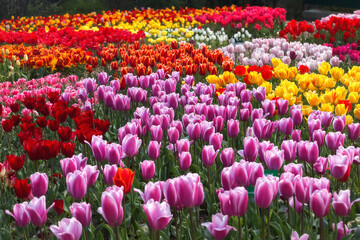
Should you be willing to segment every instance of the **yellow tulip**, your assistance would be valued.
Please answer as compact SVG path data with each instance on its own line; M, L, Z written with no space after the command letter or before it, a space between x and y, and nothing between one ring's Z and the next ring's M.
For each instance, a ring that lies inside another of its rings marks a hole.
M330 103L322 103L320 108L318 109L325 112L333 112L334 110L334 105L333 105Z
M274 71L274 78L281 79L287 79L288 77L288 75L286 69L282 67L279 66L275 68Z
M278 67L282 62L280 59L276 58L272 58L271 60L273 67L274 68Z
M313 111L312 106L307 105L303 105L302 108L302 112L304 116L309 116L312 111Z
M345 106L345 104L337 104L335 110L336 115L341 116L346 114L348 110Z
M325 62L324 62L319 66L318 70L320 74L327 75L329 70L330 70L330 66L331 67L329 63Z
M344 70L341 68L335 67L331 69L330 72L331 75L334 79L339 80L344 74Z
M349 93L347 100L349 100L352 104L356 104L358 102L359 98L359 94L356 92L353 92Z
M272 83L271 83L267 81L264 82L260 85L266 88L266 93L269 94L271 92L272 88Z
M353 123L353 117L350 115L346 115L346 125Z
M319 97L315 92L311 91L304 93L304 95L308 102L311 106L318 106L320 102L320 98Z
M360 104L358 104L355 106L354 113L355 117L360 120Z
M329 88L330 89L335 87L336 83L333 78L326 78L325 80L325 84L326 88Z

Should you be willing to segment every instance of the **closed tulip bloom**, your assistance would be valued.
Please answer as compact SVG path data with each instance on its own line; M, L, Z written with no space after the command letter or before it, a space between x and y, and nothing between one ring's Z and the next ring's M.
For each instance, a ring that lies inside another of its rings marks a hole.
M293 105L291 108L290 112L290 116L292 119L295 127L296 126L300 126L302 122L303 116L302 112L302 108L300 107L301 108L295 107L294 108L292 107L296 105Z
M295 176L299 175L301 178L302 174L302 164L288 163L290 164L284 165L283 170L284 168L284 172L289 172L295 175Z
M98 85L97 84L95 79L91 78L87 78L83 80L83 83L84 87L88 93L92 93L96 90Z
M350 201L350 190L340 190L340 192L338 193L334 192L334 196L332 204L334 209L335 213L341 217L344 217L350 214L351 208L354 203L360 201L360 198L357 199L351 202Z
M288 172L286 172L282 174L281 175L279 183L279 189L280 197L283 199L288 199L292 197L294 193L294 177L295 177L292 173Z
M310 207L314 213L316 217L320 218L325 217L328 213L331 201L332 194L327 190L325 189L321 189L323 190L318 190L313 193L312 194L310 198Z
M261 177L263 178L258 178L255 185L254 193L255 197L255 201L257 205L258 206L263 209L265 209L269 207L273 199L274 193L274 189L273 184L275 184L276 183L270 180L270 179L266 177Z
M294 180L295 182L295 195L297 200L302 203L306 203L309 202L310 198L310 186L312 183L312 179L309 177L299 177Z
M153 178L155 171L155 165L154 161L152 161L144 160L141 164L141 170L143 179L147 180L151 180L149 179Z
M298 156L300 160L305 161L311 164L313 164L316 162L319 155L319 149L317 143L317 142L300 141L297 146L298 148Z
M328 159L324 157L318 157L318 159L314 165L313 166L313 167L317 174L321 175L325 174L326 170L327 172L328 163Z
M111 76L108 76L106 72L100 72L98 75L98 80L100 85L106 85Z
M12 216L15 220L17 226L19 227L23 227L27 226L30 221L30 219L27 214L26 212L26 208L28 204L28 202L22 202L24 203L19 203L14 205L13 208L13 212L12 214L9 210L5 210L5 213L8 215Z
M260 163L250 162L249 165L251 170L248 174L249 176L249 182L251 186L255 186L256 184L257 179L263 177L264 175L264 169L262 164Z
M181 170L185 170L189 169L189 168L191 165L192 160L190 152L183 152L179 153L179 167Z
M152 199L151 199L145 204L143 204L143 210L145 211L148 221L150 228L154 230L158 231L162 230L168 225L172 218L172 215L170 211L170 206L165 200L161 203Z
M109 165L107 163L104 167L103 172L104 177L104 181L106 185L113 185L113 179L118 168L119 167L115 164L113 165Z
M226 192L222 189L221 188L218 192L217 190L217 195L220 201L221 210L222 214L230 216L239 216L241 217L245 215L247 209L248 201L248 194L247 190L243 187L237 187Z
M344 145L345 138L345 134L341 134L341 132L330 132L325 136L325 140L326 144L330 150L334 151L338 149L339 147Z
M154 125L150 127L151 139L152 141L156 141L161 142L163 137L163 131L160 125L156 126L154 126Z
M197 140L200 136L201 132L200 125L199 123L190 123L186 128L187 133L190 139L195 140Z
M344 115L342 116L336 116L333 122L333 127L335 131L337 131L342 132L345 127L346 123L346 116Z
M269 116L273 116L275 111L275 107L276 107L275 101L272 101L268 99L267 99L262 102L261 103L263 110L264 110L264 114L268 114Z
M224 123L225 120L224 117L220 116L218 116L214 118L213 121L213 126L215 127L215 131L219 133L221 133L223 131Z
M249 113L251 113L253 108L252 109L252 104L249 102L242 102L241 105L242 105L242 109L248 109L249 111Z
M281 148L284 152L284 159L288 162L294 161L297 155L297 142L296 142L292 140L286 140L282 142Z
M291 134L293 130L293 120L290 118L282 118L279 123L279 128L282 133L287 136Z
M249 165L249 164L250 163L243 160L240 163L238 162L233 163L233 164L230 169L231 169L230 172L231 176L234 178L237 185L238 186L244 186L246 189L249 185L249 175L252 169L251 168Z
M169 179L165 182L163 183L162 188L163 193L164 197L171 207L177 207L182 204L181 203L180 200L178 196L178 190L177 192L178 186L178 178L173 178L175 179Z
M229 190L234 188L237 187L237 183L233 174L232 168L230 167L224 167L221 173L221 185L225 190Z
M302 212L303 208L303 204L296 199L297 198L291 197L289 200L289 204L299 215ZM296 206L294 206L294 201L295 199ZM297 207L296 208L296 209L293 208Z
M99 175L99 170L97 170L97 166L86 165L82 171L86 173L87 183L87 187L89 188L94 185Z
M253 92L252 90L254 98L259 102L263 102L261 101L265 100L266 90L266 88L261 86L260 85L257 89L253 88Z
M344 156L344 155L339 154L337 155L331 155L328 157L330 172L332 176L340 181L347 181L349 177L351 169L351 162L348 156Z
M218 133L214 133L210 135L209 140L210 145L213 145L214 149L217 150L221 149L221 147L223 139L223 135L221 133L217 132Z
M342 221L340 222L338 222L336 226L337 232L336 240L340 240L345 236L350 234L354 229L348 229L347 225ZM335 232L335 226L336 225L332 224L332 227ZM344 228L345 225L345 230Z
M241 90L240 97L242 103L248 102L251 102L252 96L252 92L249 90L243 90L242 92Z
M150 141L148 147L148 154L150 158L154 160L158 158L159 158L160 154L161 143L160 143L156 141Z
M145 187L144 192L141 191L141 190L134 188L134 191L140 194L141 197L144 202L145 203L146 203L151 199L153 199L155 201L160 202L162 198L162 194L161 183L159 182L154 182L156 183L150 182L148 182Z
M312 140L317 142L318 146L321 147L324 145L325 141L325 136L326 132L323 130L320 129L313 131L312 138Z
M256 138L250 137L245 137L243 141L243 154L246 161L253 162L255 161L257 156L258 150L258 142Z
M122 200L124 195L123 188L121 188L117 186L112 186L114 187L109 187L102 193L101 200L101 206L97 211L103 216L106 221L110 226L115 227L120 225L123 219L123 213Z
M292 140L297 142L301 141L301 130L293 130L292 135L291 133L291 138Z
M137 155L141 144L142 140L137 137L139 136L128 134L124 137L124 138L122 142L123 152L124 150L125 155L129 157L133 157Z
M330 191L330 180L324 177L319 178L321 179L315 178L313 178L311 182L309 192L310 190L310 195L317 190L326 189L329 191Z
M321 118L321 123L322 127L326 128L331 125L334 116L333 115L331 112L321 112L320 116Z
M239 112L240 117L240 121L245 122L249 119L250 113L249 109L245 108L241 109L240 110L240 114Z
M40 198L35 197L25 206L26 208L26 213L28 217L29 217L31 221L36 227L40 227L44 225L46 223L47 219L47 214L49 210L53 207L55 203L53 203L47 210L46 207L46 200L45 196L41 196Z
M128 96L121 94L116 94L113 100L114 106L116 110L121 111L129 111L130 109L130 103L131 105L130 98Z
M280 99L277 100L277 104L278 114L282 116L283 116L287 113L288 109L289 102L288 101L288 100L280 98ZM292 120L294 120L293 118L292 116Z
M354 142L355 141L359 138L360 134L360 123L352 123L348 125L348 136L350 140Z
M48 188L48 175L47 177L46 173L41 173L37 172L31 175L30 174L31 190L33 196L38 197L45 195Z
M81 223L82 227L86 228L87 227L90 225L91 221L91 217L92 213L91 210L91 206L90 204L85 202L80 202L82 203L73 203L69 208L72 215L75 218Z
M275 147L274 146L270 141L263 141L259 143L258 144L258 153L260 161L265 162L265 152L268 150L270 150Z
M269 169L272 170L279 170L281 167L284 161L284 151L282 150L278 150L277 147L274 148L265 152L265 162Z
M69 158L65 158L59 161L62 169L63 175L65 176L70 172L74 172L75 170L79 170L86 166L86 162L87 164L87 160L86 156L84 159L81 154L77 155L72 156L74 157Z
M168 129L168 133L169 143L173 144L177 143L175 142L178 141L180 136L179 132L176 127L171 127Z
M123 187L123 192L124 194L128 194L131 190L133 181L134 180L135 172L128 168L118 168L118 169L113 179L114 185L118 186L119 187Z
M200 181L200 177L196 174L188 174L185 176L180 176L179 178L177 188L178 186L178 195L181 202L184 207L191 208L195 206L200 202L201 202L201 198L203 201L203 192L201 188L202 185Z
M228 129L228 134L230 138L235 138L239 133L239 121L237 120L230 119L230 121L229 119L227 123Z
M219 213L215 214L217 215L212 215L212 222L210 222L202 223L201 225L206 227L208 230L216 240L220 240L225 239L225 238L231 229L232 230L236 231L236 229L228 225L228 217L227 215L223 215Z
M189 152L190 146L191 144L189 140L187 139L181 139L177 141L176 142L176 149L178 153L185 152Z
M210 122L205 121L201 122L201 137L204 142L209 142L209 141L211 134L215 133L215 129L214 125L213 127L211 122Z
M93 154L96 160L100 162L104 161L106 157L106 148L107 142L101 138L103 137L101 136L97 136L93 135L92 138L91 143L92 144L88 143L92 149Z
M79 200L83 198L85 196L87 188L87 176L86 172L82 172L78 170L77 170L73 173L71 173L67 174L66 178L66 182L67 188L70 194L74 199Z
M255 108L257 109L253 109L253 111L251 113L251 120L253 123L256 119L263 118L264 114L264 110L260 108Z
M58 226L54 225L50 225L50 229L56 237L60 240L70 240L68 239L75 240L79 240L81 236L82 232L82 226L80 222L75 218L70 218L72 219L67 218L63 218L62 220L58 222Z
M224 166L224 167L228 167L232 165L234 162L234 152L233 148L227 148L223 149L223 150L220 155L220 159Z
M308 240L309 236L308 234L304 234L300 237L298 233L295 231L293 231L291 237L291 239L289 240Z
M120 164L122 158L123 159L125 156L122 146L120 144L112 143L106 145L106 149L105 151L106 157L111 164Z
M220 150L215 151L214 147L212 145L208 145L203 147L202 155L202 159L204 166L209 167L213 165L217 155L219 151Z

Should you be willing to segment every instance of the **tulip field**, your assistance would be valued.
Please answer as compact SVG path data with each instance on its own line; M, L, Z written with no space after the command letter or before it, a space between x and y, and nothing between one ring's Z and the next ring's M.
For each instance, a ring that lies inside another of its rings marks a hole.
M252 6L240 7L234 6L196 9L183 8L116 10L98 13L25 17L14 17L0 21L0 197L0 239L84 240L157 239L222 239L337 240L360 239L360 10L353 13L332 15L310 22L286 19L286 9Z

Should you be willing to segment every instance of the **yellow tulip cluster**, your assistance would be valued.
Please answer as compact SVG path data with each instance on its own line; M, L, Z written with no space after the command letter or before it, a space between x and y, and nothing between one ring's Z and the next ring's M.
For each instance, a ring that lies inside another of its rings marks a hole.
M224 88L227 84L234 83L238 82L240 80L238 80L233 72L225 71L224 73L218 76L214 75L208 75L206 78L207 82L210 84L215 84L217 90L220 89Z

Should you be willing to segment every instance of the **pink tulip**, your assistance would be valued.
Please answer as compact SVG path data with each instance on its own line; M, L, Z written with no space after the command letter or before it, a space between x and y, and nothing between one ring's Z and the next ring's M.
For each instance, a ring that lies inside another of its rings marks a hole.
M352 231L356 229L349 229L346 224L342 221L340 222L338 222L337 225L336 230L337 228L337 235L336 240L340 240L345 236L350 234L351 232ZM332 227L335 232L335 226L333 223ZM345 229L344 228L345 225Z
M97 136L93 135L91 142L91 144L87 142L87 143L92 149L93 154L96 160L100 162L104 161L106 157L106 149L107 141L103 140L102 137L103 136Z
M249 164L250 163L243 160L239 163L240 162L235 162L230 168L230 174L233 179L236 183L237 186L244 186L246 189L249 185L249 175L252 169L251 168L249 165Z
M302 203L306 203L309 202L310 198L310 186L312 183L312 179L308 177L298 177L294 180L295 182L295 195L297 200Z
M185 170L189 169L189 168L191 165L192 160L190 152L182 152L178 154L179 158L179 167L181 170Z
M198 205L200 202L200 206L201 204L204 196L202 184L200 181L200 179L199 175L195 174L190 174L190 173L185 176L180 176L178 182L177 186L178 188L177 190L179 198L181 202L184 207L191 208Z
M151 199L145 204L143 204L143 210L145 211L148 221L149 225L151 229L159 231L164 229L169 223L171 220L173 215L171 214L169 205L165 200L161 203L158 202Z
M17 226L19 227L23 227L27 226L30 221L30 219L27 214L26 212L26 208L28 204L28 202L22 202L24 203L19 203L14 205L13 208L13 212L12 214L9 210L5 210L5 213L8 215L12 216L15 220Z
M270 170L279 170L283 164L284 160L284 151L282 150L278 150L277 147L274 148L265 152L265 160L266 164Z
M220 201L221 210L222 214L230 216L244 216L246 212L248 203L248 194L247 190L243 187L237 187L235 188L225 192L223 189L217 190L217 195Z
M159 158L160 154L161 143L160 143L156 141L150 141L148 147L148 154L150 158L154 160L158 158Z
M28 205L24 206L26 207L26 213L28 217L35 226L39 227L43 226L46 223L47 219L47 214L49 210L53 207L55 203L53 203L47 210L46 207L46 200L45 196L41 196L40 198L35 197L30 201Z
M220 150L215 151L214 147L212 145L208 145L203 147L202 155L202 159L204 166L209 167L213 165L217 155L219 151Z
M301 178L302 174L302 164L289 163L291 164L284 165L284 172L289 172L295 175L295 176L299 175Z
M282 142L281 147L281 148L284 152L284 159L288 162L294 161L297 155L297 142L296 142L292 140L286 140Z
M229 119L227 123L228 129L228 134L230 138L235 138L239 133L239 121L237 120L230 119L230 121Z
M334 118L333 125L334 130L337 131L342 132L345 127L346 123L346 116L344 115L342 116L337 116Z
M115 227L120 225L123 219L123 213L122 200L124 195L123 191L123 187L120 188L116 186L111 186L113 187L109 187L102 193L101 200L101 206L103 206L97 209L98 213L102 214L102 215L106 221L110 226Z
M137 136L129 134L127 134L124 138L122 142L123 152L124 150L125 155L129 157L133 157L137 155L138 153L138 151L142 142L142 140L137 137Z
M225 190L229 190L235 188L237 185L235 178L233 174L232 167L224 167L221 174L221 185Z
M165 182L163 183L162 188L163 194L166 200L172 208L173 207L177 207L182 204L181 203L179 198L177 188L178 190L178 178L174 178L176 179L169 179Z
M181 139L177 141L176 142L176 149L178 153L185 152L189 152L190 147L191 143L188 139Z
M87 176L86 172L82 172L78 170L77 170L73 173L71 173L67 174L66 178L66 182L67 188L70 194L74 199L79 200L85 197L86 192L87 188Z
M170 127L168 130L168 135L169 141L171 144L175 144L176 142L177 141L178 141L180 136L179 132L176 127Z
M97 166L86 165L82 171L86 173L87 185L88 188L92 187L95 183L97 179L99 174L99 170L97 170Z
M187 133L190 139L195 140L197 140L200 136L201 132L200 125L199 123L190 123L186 128Z
M332 194L326 189L321 189L323 190L318 190L312 193L311 197L310 198L310 207L314 213L316 217L320 218L325 217L328 213L330 205L331 199Z
M293 130L293 120L290 118L281 118L281 119L279 123L279 128L282 133L287 136L291 134Z
M143 179L147 180L151 180L149 179L153 178L155 171L155 165L154 161L152 161L144 160L141 164L141 170Z
M296 142L302 141L301 140L301 130L293 130L292 134L291 135L291 139Z
M223 150L220 155L220 159L224 166L224 167L228 167L232 165L234 162L234 152L233 148L227 148L223 149Z
M83 158L82 159L82 154L78 154L80 155L74 155L73 157L69 158L65 158L59 161L62 169L63 175L66 176L69 172L73 172L76 170L81 170L86 165L87 161L87 157Z
M269 141L263 141L259 143L258 144L258 151L259 159L261 162L265 162L265 152L272 149L273 147L274 149L274 145Z
M46 194L48 187L48 175L47 177L46 173L41 173L37 172L31 175L30 174L31 190L32 194L36 197L40 197Z
M125 156L123 152L123 149L121 145L114 143L110 143L112 144L107 144L106 147L105 153L106 157L111 164L120 164L121 160L121 158L122 160Z
M104 177L104 181L106 185L113 185L113 179L118 168L118 166L114 164L115 165L110 165L106 164L104 167L103 171Z
M298 233L295 231L293 231L291 237L291 239L289 240L308 240L309 236L308 234L304 234L300 237Z
M75 218L81 223L82 227L86 228L87 227L91 224L91 214L92 216L91 210L91 206L90 204L85 202L80 202L82 203L74 203L71 205L69 209L73 217Z
M339 146L343 146L344 144L345 138L345 134L341 134L341 132L330 132L325 136L325 140L326 144L330 150L335 151Z
M243 141L243 154L246 161L254 162L256 159L258 151L258 142L256 138L250 137L245 137Z
M224 239L227 235L230 230L232 230L236 231L236 229L228 225L228 216L218 213L218 214L212 216L212 222L209 222L203 223L200 225L207 227L207 228L214 238L214 239L219 240Z
M63 218L59 223L58 221L58 226L54 225L50 225L50 229L56 237L60 240L70 240L68 239L75 240L79 240L81 236L82 232L82 226L80 222L75 218L70 218L72 219L67 218Z
M313 164L316 162L319 155L319 150L318 146L316 142L300 141L297 146L298 148L298 156L300 160L305 161L311 164Z
M280 177L279 185L279 189L280 197L283 199L288 199L294 195L294 177L295 177L292 173L288 172L284 172Z
M359 138L360 134L360 123L352 123L348 125L348 136L350 140L354 142L355 141Z
M340 190L338 194L335 192L334 191L334 196L332 204L334 209L335 213L341 217L344 217L350 214L350 211L353 204L360 201L360 198L357 199L351 202L350 201L350 190Z
M145 203L146 203L151 199L152 199L157 202L160 202L162 197L162 193L161 184L160 182L154 182L156 183L150 182L148 182L145 187L145 189L143 193L141 190L134 188L134 191L140 194L141 197L144 202Z
M264 209L268 208L276 195L277 191L276 181L273 180L267 177L262 177L257 179L255 186L254 192L255 198L255 202L260 208Z
M214 133L210 135L209 140L210 145L213 145L214 149L217 150L221 149L221 147L223 139L223 135L217 132L218 133Z
M337 154L339 155L331 155L328 157L330 172L334 178L335 178L342 181L346 181L348 178L350 173L351 167L351 163L349 157L341 154Z
M326 170L327 172L328 163L328 159L324 157L318 157L318 159L314 165L313 166L313 167L317 174L321 175L325 174Z

